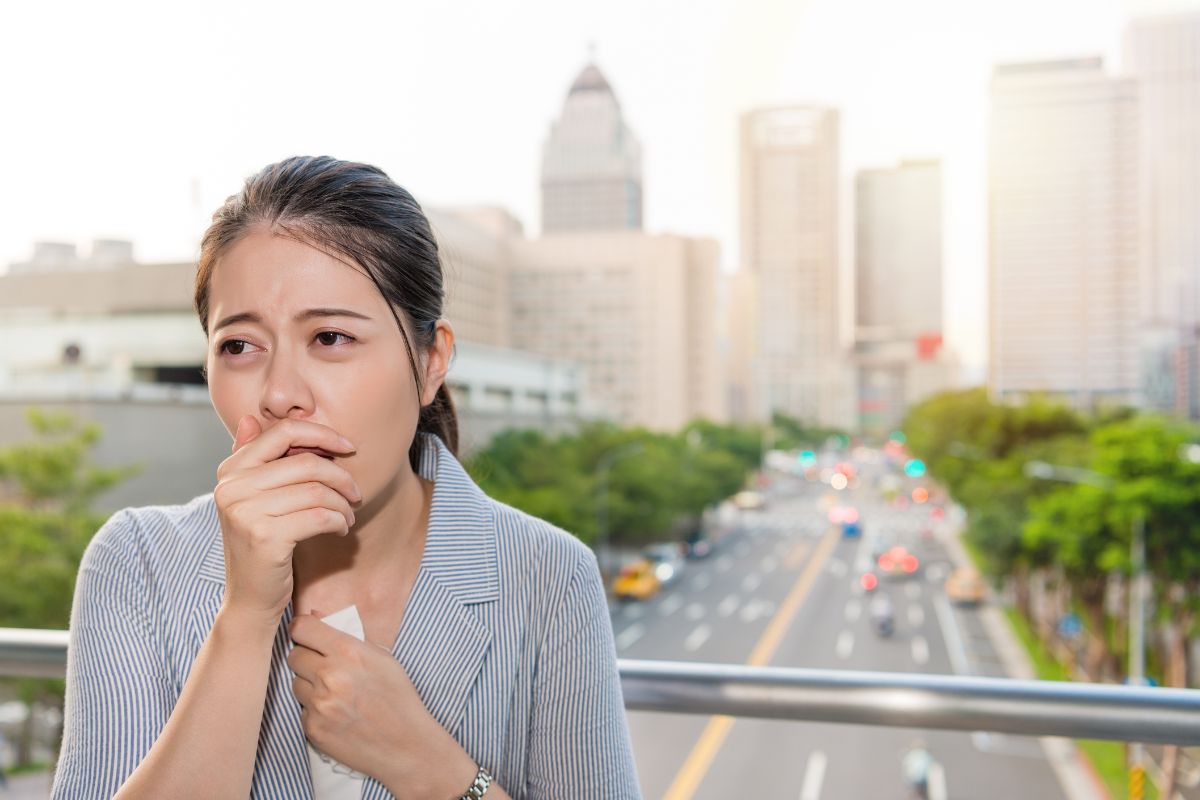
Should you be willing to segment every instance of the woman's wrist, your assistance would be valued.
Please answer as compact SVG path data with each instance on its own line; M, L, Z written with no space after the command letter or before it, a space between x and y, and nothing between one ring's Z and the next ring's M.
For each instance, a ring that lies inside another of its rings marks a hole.
M394 796L410 796L434 800L458 800L476 778L479 766L454 738L446 734L435 751L431 751L419 761L422 771L421 775L397 775L383 783Z
M265 638L272 641L279 627L280 618L272 619L257 613L251 613L235 606L222 605L218 611L214 623L214 627L218 627L241 639L248 639L255 640Z

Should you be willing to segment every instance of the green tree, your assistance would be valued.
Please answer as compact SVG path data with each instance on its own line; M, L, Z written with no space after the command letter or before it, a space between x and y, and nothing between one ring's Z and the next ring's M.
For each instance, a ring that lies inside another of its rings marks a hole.
M101 437L101 428L93 422L80 427L69 413L46 413L34 406L26 409L26 419L36 438L0 449L0 575L0 627L67 629L78 564L89 540L110 515L91 511L91 504L99 494L142 470L141 465L106 468L91 463L89 451ZM28 707L39 704L62 709L64 682L60 679L17 679L17 694ZM18 741L18 763L30 761L33 716L29 715Z
M679 536L695 527L704 508L739 490L761 457L761 431L697 420L678 433L669 434L599 422L582 426L578 432L553 438L534 430L511 430L500 433L466 464L475 480L493 497L560 526L590 544L596 541L599 504L605 502L609 538L612 543L634 545ZM609 462L606 481L599 470L610 454L635 443L640 447L628 456Z

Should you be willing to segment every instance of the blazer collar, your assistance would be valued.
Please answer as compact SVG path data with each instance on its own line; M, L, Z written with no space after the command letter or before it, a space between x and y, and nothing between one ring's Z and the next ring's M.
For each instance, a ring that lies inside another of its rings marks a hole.
M434 482L427 536L420 572L431 572L445 591L465 605L496 600L499 594L496 535L491 501L474 482L459 461L436 434L419 431L425 442L417 471L421 476ZM198 577L225 586L225 559L223 542L214 501L209 508L208 544L198 570Z

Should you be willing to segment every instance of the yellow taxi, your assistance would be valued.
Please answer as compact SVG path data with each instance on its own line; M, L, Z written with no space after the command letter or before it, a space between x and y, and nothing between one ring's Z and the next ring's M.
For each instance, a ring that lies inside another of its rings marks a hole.
M613 584L613 594L617 599L626 600L631 599L644 600L656 594L661 587L661 583L655 574L654 566L647 559L638 559L622 567Z
M961 605L977 605L984 600L986 590L984 582L978 571L971 567L959 567L952 572L945 582L944 587L948 599L953 603Z

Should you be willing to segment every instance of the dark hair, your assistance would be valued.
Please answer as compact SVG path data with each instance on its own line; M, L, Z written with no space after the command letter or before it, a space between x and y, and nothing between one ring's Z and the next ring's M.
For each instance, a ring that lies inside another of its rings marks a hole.
M213 268L223 253L253 227L266 222L272 231L332 252L363 267L388 303L404 340L420 397L424 384L414 356L413 344L395 308L399 306L414 331L416 348L426 352L434 342L436 321L442 316L444 298L443 275L437 244L427 219L414 197L375 166L329 158L296 156L268 166L247 179L240 193L232 196L213 214L212 222L202 239L195 283L194 305L207 338L208 334L209 288ZM416 433L433 432L457 455L459 425L451 397L444 382L432 402L420 409ZM424 438L416 434L408 454L414 473L419 468Z

